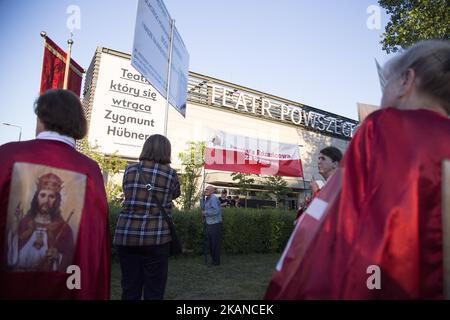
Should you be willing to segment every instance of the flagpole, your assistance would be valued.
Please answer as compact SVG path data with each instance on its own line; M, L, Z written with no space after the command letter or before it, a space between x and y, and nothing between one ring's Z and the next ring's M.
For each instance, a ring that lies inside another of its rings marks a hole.
M203 167L203 174L202 189L201 196L202 200L200 202L201 205L200 208L202 216L203 228L203 238L204 238L203 247L204 261L206 266L208 263L208 241L206 227L206 219L203 215L204 206L205 202L204 194L205 186L206 174L206 170L204 166Z
M441 178L442 190L441 202L442 204L442 216L443 248L443 279L444 299L450 300L450 230L449 232L450 224L450 160L444 160L442 164L442 180Z
M306 189L305 174L303 169L303 165L302 164L300 154L301 154L300 151L302 146L303 148L303 145L298 145L299 149L299 158L301 166L302 172L302 177L304 189L304 201L306 201Z
M44 61L45 55L47 34L45 31L41 31L40 34L40 35L43 39L43 46L44 48L41 61L43 61L43 63L41 73L42 73L44 65ZM41 94L42 78L41 81L39 89L39 94Z
M67 89L68 87L69 74L70 70L71 51L73 40L71 39L67 40L68 46L66 57L66 61L64 77L63 89Z
M41 31L40 34L40 35L44 40L44 46L46 41L47 35L48 34L44 31Z
M164 136L168 137L167 136L168 119L169 99L170 87L171 73L172 57L173 43L173 33L175 21L174 19L171 19L171 29L169 45L169 51L168 72L167 78L166 93L166 102L165 111L164 132Z

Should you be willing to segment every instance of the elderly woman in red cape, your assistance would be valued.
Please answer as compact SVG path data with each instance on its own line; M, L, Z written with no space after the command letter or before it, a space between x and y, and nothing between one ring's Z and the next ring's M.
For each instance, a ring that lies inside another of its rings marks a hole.
M330 179L318 197L310 205L295 228L266 293L266 299L443 299L443 255L441 209L441 168L443 160L450 159L450 42L430 40L416 44L388 62L384 69L386 81L381 104L382 109L371 114L362 124L351 141L340 167Z
M109 299L110 285L110 242L107 201L101 172L96 162L76 150L75 140L84 138L87 131L87 121L79 98L71 91L58 89L45 91L35 102L36 124L36 139L28 141L14 142L0 146L0 299ZM29 212L22 218L23 203L16 203L17 199L28 199L30 186L36 183L36 188ZM65 209L70 203L69 212L62 212L61 203ZM77 211L72 215L72 204ZM14 215L9 208L16 208Z

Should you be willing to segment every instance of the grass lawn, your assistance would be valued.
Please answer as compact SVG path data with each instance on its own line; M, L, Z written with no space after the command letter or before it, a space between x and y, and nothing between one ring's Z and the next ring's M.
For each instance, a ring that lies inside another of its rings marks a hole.
M216 267L209 267L205 265L203 256L170 258L169 263L169 273L165 296L165 300L225 300L242 299L255 300L262 299L270 280L276 264L281 255L280 253L270 254L228 255L222 255L221 260L221 265ZM111 299L120 299L121 293L120 280L121 276L119 264L116 262L112 264L111 295Z

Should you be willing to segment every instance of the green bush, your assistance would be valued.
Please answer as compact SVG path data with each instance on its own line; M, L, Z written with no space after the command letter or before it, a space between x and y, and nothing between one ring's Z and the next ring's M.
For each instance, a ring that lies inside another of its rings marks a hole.
M235 254L262 253L266 253L279 252L283 250L293 229L294 212L285 211L273 209L269 210L265 209L242 209L244 208L234 209L222 209L224 228L223 249L226 253Z
M264 209L222 208L223 228L222 252L232 254L265 253L281 252L284 248L294 227L293 222L295 218L295 212L272 209ZM178 235L182 241L186 254L203 254L204 233L199 209L182 212L175 209L173 213L177 232ZM120 207L116 204L111 202L109 207L110 209L110 222L111 238L113 237L118 214L120 213ZM112 257L115 258L115 252L113 247L112 252Z

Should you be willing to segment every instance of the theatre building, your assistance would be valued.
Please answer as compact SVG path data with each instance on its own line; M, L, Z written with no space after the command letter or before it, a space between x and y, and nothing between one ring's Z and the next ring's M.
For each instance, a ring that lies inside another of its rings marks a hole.
M187 102L184 118L172 105L167 108L167 122L165 97L161 96L131 65L129 54L102 47L98 47L86 75L83 103L89 122L88 142L99 145L102 154L117 154L130 162L136 162L140 154L144 141L152 134L163 134L167 123L167 136L172 145L172 166L179 171L182 170L178 153L186 151L188 141L208 141L214 132L227 135L233 135L258 139L297 146L304 177L284 177L292 191L288 196L285 203L288 208L295 208L309 190L309 182L313 174L316 179L321 178L317 170L317 160L320 149L332 145L344 151L350 140L357 121L263 92L193 72L189 72ZM206 170L206 182L215 186L218 191L225 189L231 195L239 195L238 187L230 176L231 172L214 170ZM266 202L260 200L261 186L261 178L257 177L254 185L246 196L250 206L260 206ZM120 185L122 176L114 177Z

